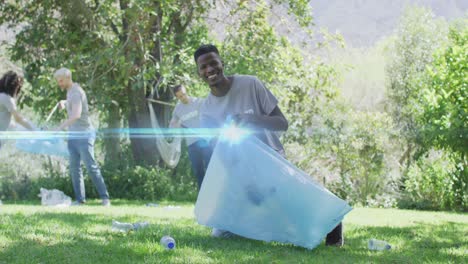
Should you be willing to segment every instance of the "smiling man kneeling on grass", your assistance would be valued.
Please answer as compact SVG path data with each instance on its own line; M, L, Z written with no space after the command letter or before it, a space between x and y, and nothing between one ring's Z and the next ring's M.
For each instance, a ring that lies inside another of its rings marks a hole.
M238 75L226 76L224 73L224 64L220 56L217 48L213 45L203 45L197 49L194 55L198 70L198 74L209 86L211 91L200 108L200 123L202 128L222 128L229 117L237 127L248 129L261 141L284 158L285 154L284 149L279 139L277 132L288 130L288 122L284 116L278 105L278 101L274 95L270 92L260 80L254 76L244 75ZM340 222L327 236L326 241L326 245L343 246L342 226ZM213 228L212 236L217 237L231 237L232 233L230 231ZM211 142L212 152L217 140L212 138ZM256 191L248 197L260 197ZM213 156L210 165L214 158Z

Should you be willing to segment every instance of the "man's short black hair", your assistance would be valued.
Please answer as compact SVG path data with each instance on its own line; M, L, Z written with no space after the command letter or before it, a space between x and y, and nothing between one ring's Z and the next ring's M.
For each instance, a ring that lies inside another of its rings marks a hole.
M19 75L16 73L12 71L8 71L8 72L4 74L2 78L0 80L0 93L4 93L10 95L11 97L15 97L16 96L20 93L23 82L23 78Z
M177 85L173 87L172 90L174 94L175 94L183 89L183 86L181 85Z
M195 62L197 62L197 59L202 55L212 52L216 53L219 57L219 52L216 46L212 44L205 44L201 46L195 51L194 56Z

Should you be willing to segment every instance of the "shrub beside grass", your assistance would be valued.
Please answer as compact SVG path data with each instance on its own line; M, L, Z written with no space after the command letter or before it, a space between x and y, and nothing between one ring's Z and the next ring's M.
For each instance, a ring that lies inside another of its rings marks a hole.
M169 199L180 201L195 201L197 194L197 187L195 181L191 175L174 175L173 171L168 169L153 167L146 168L139 166L122 170L115 169L109 170L105 167L101 170L107 186L111 198L130 199L153 200ZM50 170L36 178L32 178L25 174L12 173L0 177L0 199L17 201L24 200L32 200L37 198L40 188L53 189L57 189L62 191L70 197L74 197L72 184L67 172L62 172L55 170ZM90 199L99 197L90 178L84 169L84 176L86 195Z

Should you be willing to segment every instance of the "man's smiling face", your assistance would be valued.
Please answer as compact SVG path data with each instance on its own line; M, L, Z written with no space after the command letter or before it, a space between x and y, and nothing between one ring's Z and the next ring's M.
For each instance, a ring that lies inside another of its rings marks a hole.
M214 86L224 79L224 66L219 55L214 52L209 52L198 57L197 61L198 73L203 80L210 86Z

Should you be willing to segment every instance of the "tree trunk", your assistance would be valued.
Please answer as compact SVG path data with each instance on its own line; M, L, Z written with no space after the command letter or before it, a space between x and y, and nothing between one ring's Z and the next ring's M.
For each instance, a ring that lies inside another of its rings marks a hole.
M129 101L129 114L128 112L129 127L133 129L144 128L152 128L152 127L149 115L149 111L145 97L144 89L132 89L132 84L130 81L127 87L127 93ZM156 142L154 137L139 137L142 135L137 133L130 136L132 153L136 164L147 165L157 165L160 158L159 152L157 150Z
M116 133L110 137L104 137L105 160L106 164L114 164L116 165L120 163L121 155L122 151L121 146L121 141L120 143L121 138L120 133ZM106 118L106 122L108 125L107 129L114 129L116 130L121 129L120 106L113 104L111 104L108 110L108 114Z
M126 10L125 14L122 18L123 33L125 37L120 40L128 40L127 44L121 43L125 46L124 50L126 61L132 62L133 66L130 75L128 82L126 87L126 91L128 98L129 105L127 115L128 113L129 128L133 129L146 128L152 128L146 98L146 84L142 76L137 76L144 64L143 54L141 54L142 41L139 26L135 23L128 23L138 17L137 10L130 11L128 1L120 0L120 6L121 10ZM130 136L131 147L134 160L136 164L147 165L157 165L160 158L159 152L157 151L156 142L154 137L140 137L143 135L133 132Z

